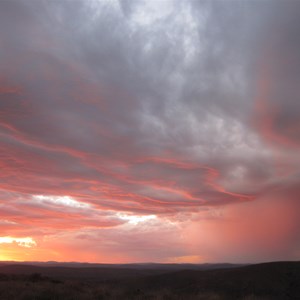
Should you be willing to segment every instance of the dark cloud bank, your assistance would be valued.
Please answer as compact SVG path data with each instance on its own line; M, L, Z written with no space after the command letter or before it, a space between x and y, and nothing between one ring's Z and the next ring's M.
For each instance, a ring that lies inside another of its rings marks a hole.
M196 222L194 216L223 211L238 207L234 215L246 220L248 224L237 238L242 243L248 240L267 250L262 254L257 249L252 259L268 259L268 248L277 248L269 257L273 259L299 259L300 133L299 113L300 45L300 9L298 1L177 1L173 2L111 1L31 1L0 1L0 203L3 235L40 236L68 230L113 228L99 234L103 238L120 239L118 231L128 220L120 218L120 214L155 215L169 222ZM249 225L255 222L256 210L272 211L275 206L279 215L261 215L262 220L277 219L277 225L269 229L271 235L285 228L283 234L279 233L273 244L260 246L259 241L263 238L249 232ZM146 245L151 235L161 225L151 222L147 233L137 228L123 234L123 247L140 259L148 260L149 256L138 256L136 245L128 242L132 236L142 236L141 245ZM167 257L160 243L153 247L154 259L159 260ZM187 255L175 241L172 256ZM243 207L253 206L253 215L244 215ZM167 227L164 232L174 242L173 231ZM217 252L213 259L230 258ZM217 224L223 216L211 216ZM245 251L238 245L232 252ZM97 235L82 234L97 240ZM210 227L211 235L218 234ZM147 252L144 246L139 251Z

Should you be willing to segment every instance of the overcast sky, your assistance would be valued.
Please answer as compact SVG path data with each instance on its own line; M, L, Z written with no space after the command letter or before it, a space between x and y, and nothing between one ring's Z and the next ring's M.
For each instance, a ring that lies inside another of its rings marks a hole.
M0 260L44 260L106 262L254 262L276 260L300 260L300 1L209 1L61 0L1 0L0 8Z

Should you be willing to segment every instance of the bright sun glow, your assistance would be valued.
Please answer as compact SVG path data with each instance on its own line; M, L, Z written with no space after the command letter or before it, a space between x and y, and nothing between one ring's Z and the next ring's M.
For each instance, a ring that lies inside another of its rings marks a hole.
M15 237L5 236L4 237L0 237L0 244L10 244L15 243L20 246L22 247L29 248L36 246L36 242L30 237L19 238Z

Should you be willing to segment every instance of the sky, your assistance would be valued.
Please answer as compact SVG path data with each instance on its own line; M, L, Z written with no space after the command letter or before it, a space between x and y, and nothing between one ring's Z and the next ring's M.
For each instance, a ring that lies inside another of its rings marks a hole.
M1 0L0 5L0 260L37 261L66 261L116 263L140 262L189 263L220 262L256 262L300 259L300 20L300 1L248 1L114 0L52 0Z

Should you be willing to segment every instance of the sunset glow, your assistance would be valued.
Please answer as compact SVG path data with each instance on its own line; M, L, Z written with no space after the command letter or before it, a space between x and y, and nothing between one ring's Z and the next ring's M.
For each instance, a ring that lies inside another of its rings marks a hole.
M0 1L0 260L37 261L69 261L115 263L150 262L202 263L207 262L255 262L275 260L300 260L300 94L299 89L300 67L300 42L297 31L300 20L300 1L294 1L244 1L181 1L177 0L141 1L55 1Z
M16 238L7 236L5 237L0 237L0 244L10 244L15 243L19 246L23 247L30 248L37 245L36 244L35 241L31 238L30 237L22 238Z

